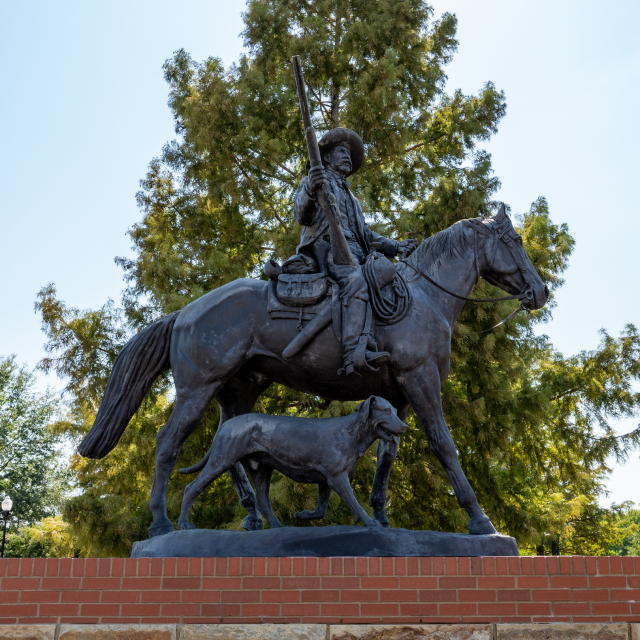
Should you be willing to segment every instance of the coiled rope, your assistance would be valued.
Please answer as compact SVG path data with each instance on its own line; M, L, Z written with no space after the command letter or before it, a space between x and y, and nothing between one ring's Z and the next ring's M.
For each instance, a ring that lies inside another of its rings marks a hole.
M367 258L363 268L363 274L368 287L371 306L378 324L383 324L387 325L396 323L403 319L409 308L411 301L410 291L402 275L396 271L394 280L390 287L393 294L393 300L386 299L382 293L384 286L380 281L376 272L375 262L378 258L373 252Z

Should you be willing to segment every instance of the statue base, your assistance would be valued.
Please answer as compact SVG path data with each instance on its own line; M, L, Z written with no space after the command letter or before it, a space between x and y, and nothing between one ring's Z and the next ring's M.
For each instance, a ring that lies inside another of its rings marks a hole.
M405 556L415 557L440 556L520 556L515 538L498 534L486 535L475 535L426 531L413 531L404 529L337 525L318 527L288 527L255 531L235 531L200 529L177 531L133 544L131 557L318 557L341 556L357 557L376 556L390 557Z

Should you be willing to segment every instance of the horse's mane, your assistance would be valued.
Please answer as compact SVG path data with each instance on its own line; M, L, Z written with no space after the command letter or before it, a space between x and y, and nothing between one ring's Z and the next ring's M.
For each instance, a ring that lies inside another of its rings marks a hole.
M469 248L463 236L467 220L462 220L424 240L412 254L407 258L407 262L415 265L425 271L432 277L437 274L442 262L462 255ZM402 267L404 276L407 281L413 281L419 277L413 269Z

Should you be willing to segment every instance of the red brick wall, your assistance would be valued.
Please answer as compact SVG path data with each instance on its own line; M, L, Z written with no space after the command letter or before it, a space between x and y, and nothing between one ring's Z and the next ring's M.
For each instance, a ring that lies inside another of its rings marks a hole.
M296 558L16 559L0 560L0 624L59 622L82 623L146 622L205 623L316 622L320 623L539 622L640 622L640 557L573 557L397 558Z

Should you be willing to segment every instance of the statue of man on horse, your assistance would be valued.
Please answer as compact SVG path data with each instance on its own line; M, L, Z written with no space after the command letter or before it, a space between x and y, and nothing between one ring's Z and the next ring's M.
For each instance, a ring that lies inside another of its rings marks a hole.
M334 128L317 143L301 87L303 82L299 60L294 62L310 159L308 176L302 179L295 198L295 216L304 227L297 256L288 262L289 274L301 273L296 284L273 263L269 281L243 277L205 294L182 309L156 321L128 341L115 362L96 420L78 450L83 457L102 458L115 446L156 378L171 368L176 392L175 406L168 421L157 434L155 473L149 504L154 520L148 534L155 537L175 530L167 514L167 485L185 440L195 430L212 399L220 406L220 425L235 416L251 413L258 398L274 382L329 400L354 401L378 394L391 403L402 421L413 409L434 453L445 470L461 507L467 511L469 534L492 534L496 530L480 505L464 473L442 411L441 387L449 375L452 331L465 301L495 301L468 297L480 277L510 294L500 300L519 300L523 309L540 309L550 293L529 258L503 206L494 217L462 220L426 239L416 249L416 242L385 239L367 228L359 202L352 196L344 180L362 165L365 147L356 132ZM389 475L397 453L397 443L378 440L378 461L369 501L375 523L388 527L386 495ZM262 529L262 516L241 462L228 472L247 513L243 526L248 529ZM276 298L283 277L293 298L306 286L309 292L321 280L314 311L295 300L291 307ZM393 283L397 305L376 286L370 267L373 261L382 262L383 284ZM343 331L337 327L332 298L326 298L327 278L325 273L338 285ZM379 319L386 315L388 321L372 323L368 300ZM397 269L386 259L400 254L404 257ZM373 375L354 375L373 370Z

